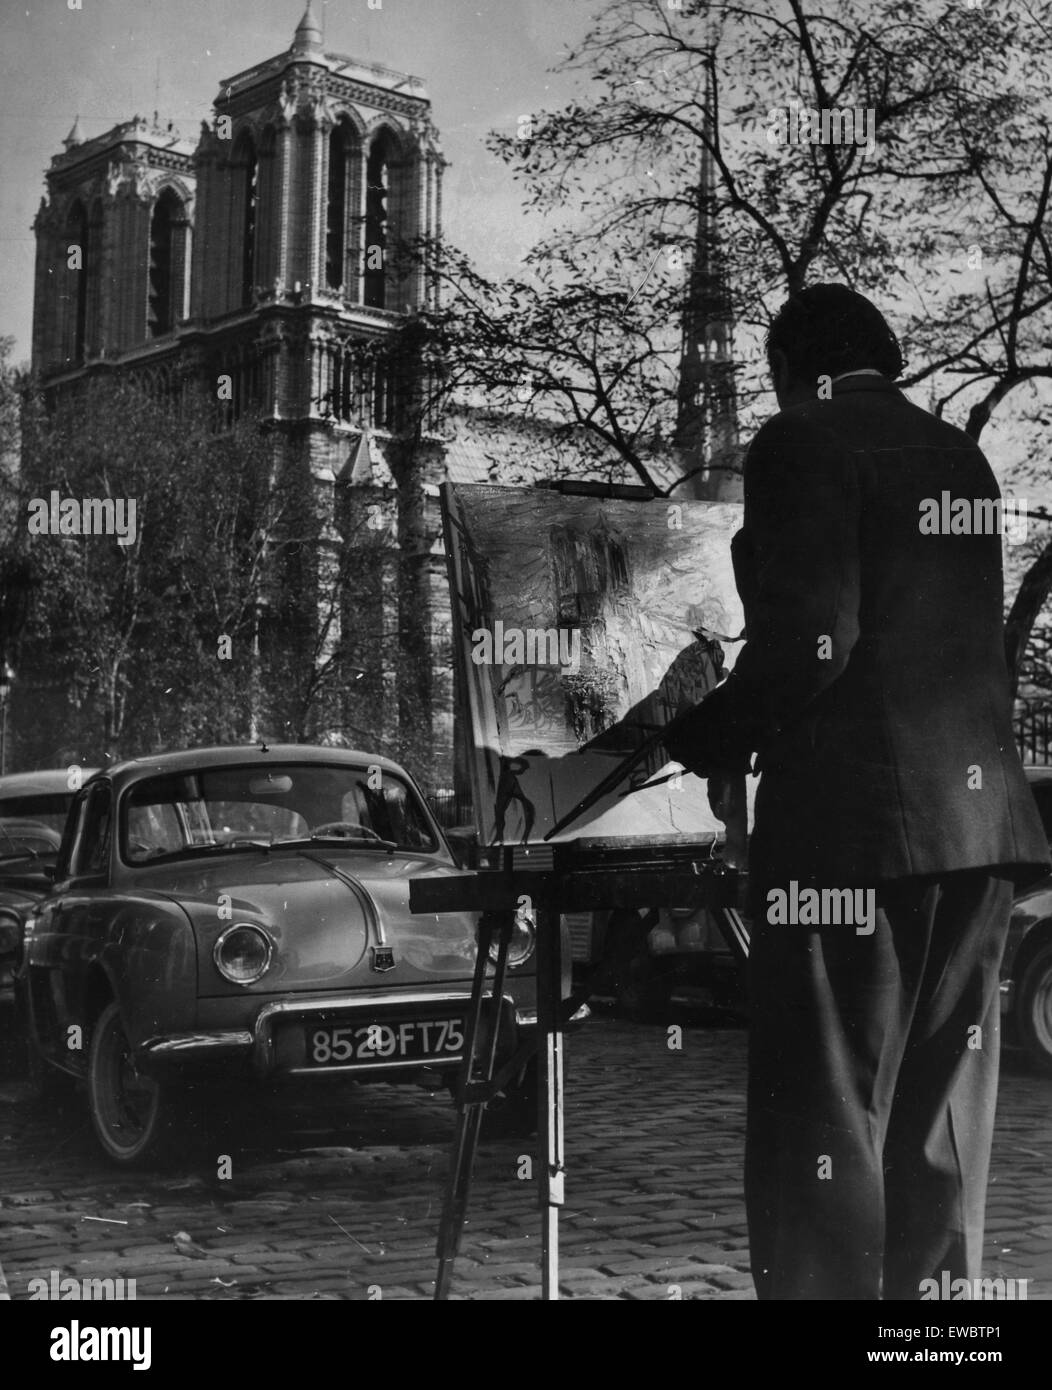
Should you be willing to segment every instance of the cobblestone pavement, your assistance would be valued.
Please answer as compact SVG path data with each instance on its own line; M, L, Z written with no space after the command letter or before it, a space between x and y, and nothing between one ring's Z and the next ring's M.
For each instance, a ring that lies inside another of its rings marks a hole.
M28 1299L31 1278L135 1279L138 1299L426 1299L433 1291L435 1241L454 1122L446 1095L380 1085L300 1090L295 1109L249 1092L229 1107L213 1151L165 1172L123 1174L96 1155L81 1098L42 1106L16 1076L0 1078L0 1256L12 1300ZM741 1176L744 1123L745 1033L741 1028L702 1026L684 1015L681 1051L670 1049L667 1029L600 1016L568 1039L566 1205L562 1219L562 1292L567 1299L752 1299ZM1052 1079L1032 1074L1021 1057L1005 1055L988 1211L987 1276L1028 1277L1030 1299L1052 1298ZM485 1300L536 1299L539 1295L539 1221L534 1180L524 1176L530 1143L508 1139L485 1143L477 1165L471 1209L454 1286L456 1298ZM219 1177L221 1154L229 1157L230 1178Z

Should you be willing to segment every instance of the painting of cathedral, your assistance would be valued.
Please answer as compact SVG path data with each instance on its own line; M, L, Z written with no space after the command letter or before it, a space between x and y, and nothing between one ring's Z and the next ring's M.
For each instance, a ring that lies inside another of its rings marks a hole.
M540 840L627 759L635 781L617 784L564 831L570 839L582 834L671 836L690 826L716 831L703 783L691 774L662 780L667 756L659 746L635 761L653 734L698 702L732 669L743 633L743 616L734 581L729 542L741 524L741 504L697 500L679 503L565 495L548 488L524 489L448 484L441 490L454 605L455 648L470 727L474 806L484 845Z

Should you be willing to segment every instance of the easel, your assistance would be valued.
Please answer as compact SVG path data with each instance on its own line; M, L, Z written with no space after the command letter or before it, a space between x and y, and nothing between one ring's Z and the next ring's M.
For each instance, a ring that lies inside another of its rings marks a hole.
M616 847L586 863L564 852L598 840L524 846L518 859L512 847L502 846L500 869L415 879L409 883L411 912L501 914L482 918L468 1013L464 1053L457 1082L457 1131L438 1243L439 1268L434 1297L447 1298L461 1238L485 1104L538 1052L539 1193L543 1216L543 1299L558 1299L558 1208L563 1204L564 1170L563 1100L564 1026L585 996L562 1000L563 943L560 932L561 913L608 908L705 906L715 911L727 943L739 958L747 954L748 936L736 909L713 882L712 844L698 841L673 846L662 864L642 852L619 859ZM540 489L516 499L513 490L464 487L448 482L441 487L443 528L455 622L466 638L484 622L494 602L515 608L515 570L509 569L495 591L482 582L480 564L486 537L496 539L512 513L549 534L583 518L594 530L594 507L606 503L665 503L651 488L564 480L550 486L566 500L545 497ZM537 1025L535 1033L495 1075L498 1023L507 976L512 917L521 895L531 898L537 934ZM495 688L468 656L465 639L457 647L471 735L475 746L476 807L489 804L501 782L501 754L507 752ZM642 742L554 825L543 838L548 841L617 787L667 737L667 728L637 721L657 717L643 703L628 723ZM707 623L733 606L730 564L717 567L702 593L714 599ZM700 531L716 537L736 515L736 505L722 503L713 519L706 516L709 504L698 502ZM642 542L647 533L645 514L626 528ZM628 795L670 780L669 773L620 794ZM544 591L553 614L559 609L558 592L550 585ZM573 794L566 778L560 782L558 805ZM494 806L494 825L485 827L487 838L504 825ZM483 495L508 501L494 512ZM537 862L553 850L552 872ZM702 564L705 555L693 542L687 548ZM664 515L656 529L668 535ZM694 610L695 596L683 599Z
M457 1127L437 1246L439 1266L434 1299L447 1299L467 1212L471 1179L486 1104L539 1052L538 1085L538 1136L540 1155L540 1202L542 1209L542 1299L558 1300L558 1208L564 1203L564 1104L563 1025L584 999L561 1000L562 948L559 914L547 901L538 901L533 879L526 894L532 898L537 939L537 1035L522 1045L494 1075L503 990L514 917L512 908L500 913L484 912L479 925L479 941L467 1021L464 1054L457 1082ZM490 992L485 988L493 943L498 947ZM511 851L505 856L510 870ZM516 891L512 880L508 893Z
M593 870L569 895L561 875L515 868L513 849L505 847L501 871L411 883L410 907L415 911L481 910L478 950L469 1005L463 1058L457 1084L457 1127L437 1246L439 1265L434 1299L448 1298L469 1201L471 1177L487 1101L493 1098L535 1052L539 1053L538 1082L539 1200L542 1211L542 1300L557 1301L559 1296L559 1208L564 1202L564 1025L584 1000L584 995L562 999L562 952L560 912L586 905L617 905L623 902L624 875ZM522 895L529 896L534 910L537 935L537 1032L494 1074L502 999L515 906ZM705 874L697 861L659 873L640 889L641 900L653 906L683 905L702 893ZM736 906L722 905L718 919L729 947L743 960L748 954L748 936ZM497 950L488 991L489 953L496 942ZM596 892L596 880L610 879L606 894ZM719 862L710 860L704 868L719 876Z

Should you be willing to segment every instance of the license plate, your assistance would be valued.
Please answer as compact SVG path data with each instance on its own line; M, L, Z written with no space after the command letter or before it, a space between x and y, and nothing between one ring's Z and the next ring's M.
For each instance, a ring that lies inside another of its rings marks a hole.
M464 1046L464 1019L458 1018L435 1020L412 1020L350 1025L311 1025L306 1028L306 1057L309 1066L339 1066L405 1060L410 1061L459 1057Z

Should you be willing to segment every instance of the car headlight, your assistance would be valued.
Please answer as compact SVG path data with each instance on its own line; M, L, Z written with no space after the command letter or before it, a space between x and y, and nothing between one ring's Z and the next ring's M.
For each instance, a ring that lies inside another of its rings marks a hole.
M273 943L267 934L257 926L249 924L234 924L223 932L215 943L213 958L217 969L223 977L233 983L248 985L260 979L269 967L273 952Z
M509 968L515 968L524 964L534 952L536 941L536 927L532 913L522 907L515 911L511 936L509 941L507 961ZM495 937L489 949L489 959L496 964L499 948L499 939Z

